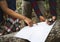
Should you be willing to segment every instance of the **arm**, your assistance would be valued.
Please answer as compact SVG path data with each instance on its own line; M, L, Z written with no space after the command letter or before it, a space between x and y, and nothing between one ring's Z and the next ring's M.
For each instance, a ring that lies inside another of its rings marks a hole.
M37 4L36 0L30 0L32 7L34 10L37 16L41 22L46 20L45 19L43 16L43 15L40 10Z
M4 0L0 2L0 5L3 11L7 14L12 16L13 17L21 19L24 19L25 17L15 12L7 7L7 4L5 0Z
M49 22L49 20L45 21L47 22L47 24L51 25L51 22L53 24L57 17L56 8L56 0L49 0L50 12L50 13L52 16L52 17Z
M57 2L56 4L56 0L49 0L50 12L52 16L52 18L54 21L57 17L56 6Z
M29 26L32 25L32 21L28 18L15 12L7 7L7 5L6 0L2 0L1 2L0 0L0 6L2 9L6 14L11 16L17 18L24 20Z

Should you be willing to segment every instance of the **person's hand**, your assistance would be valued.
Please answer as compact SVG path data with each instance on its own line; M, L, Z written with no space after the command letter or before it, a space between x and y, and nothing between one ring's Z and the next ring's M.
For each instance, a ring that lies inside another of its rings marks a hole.
M52 16L52 18L46 20L47 24L49 25L53 24L56 20L56 16Z
M44 22L45 20L46 19L42 16L39 17L40 21L40 22Z
M33 26L34 22L30 19L29 18L25 18L24 20L28 25L29 26Z
M56 20L56 16L52 16L52 20L55 21Z

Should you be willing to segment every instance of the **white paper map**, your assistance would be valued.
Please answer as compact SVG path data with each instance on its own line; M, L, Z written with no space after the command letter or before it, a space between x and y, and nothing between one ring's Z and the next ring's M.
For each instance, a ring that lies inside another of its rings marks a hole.
M37 26L35 23L32 27L27 26L22 29L18 32L16 34L14 37L23 38L28 40L32 42L45 42L46 39L54 24L50 25L49 25L45 22L40 22L40 24L39 22Z

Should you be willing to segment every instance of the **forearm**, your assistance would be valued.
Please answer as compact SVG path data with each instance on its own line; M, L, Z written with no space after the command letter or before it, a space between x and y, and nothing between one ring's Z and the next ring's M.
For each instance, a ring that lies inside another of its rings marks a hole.
M7 15L11 15L13 17L21 19L25 19L25 16L23 16L19 14L8 8L6 1L4 1L6 0L2 1L1 0L0 5L2 9Z
M18 18L24 20L26 17L20 14L19 14L8 8L9 9L4 10L4 12L8 15L13 16L11 17Z

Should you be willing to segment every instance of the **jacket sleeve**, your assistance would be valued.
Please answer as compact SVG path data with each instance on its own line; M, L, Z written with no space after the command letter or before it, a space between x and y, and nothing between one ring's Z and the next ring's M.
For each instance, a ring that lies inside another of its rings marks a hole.
M43 16L37 4L36 0L30 0L32 7L34 10L38 18L40 17L38 16Z
M57 16L56 7L56 0L49 0L50 12L52 16Z

